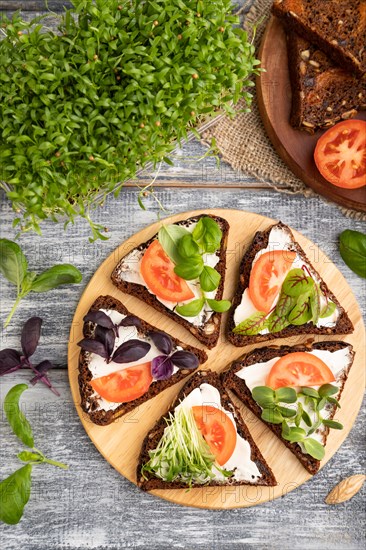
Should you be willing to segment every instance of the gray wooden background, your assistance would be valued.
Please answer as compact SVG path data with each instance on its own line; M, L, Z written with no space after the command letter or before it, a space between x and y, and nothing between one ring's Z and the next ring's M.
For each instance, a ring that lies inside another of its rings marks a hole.
M181 507L143 493L116 472L102 457L85 434L73 404L67 378L67 342L73 314L83 289L98 266L121 241L157 219L158 210L154 202L147 202L147 211L142 211L137 204L135 188L127 188L117 199L110 197L94 215L95 221L109 228L110 240L92 244L88 242L89 230L86 222L80 220L64 232L61 226L45 224L42 237L29 234L21 237L19 241L28 258L30 269L42 270L58 262L71 262L83 272L82 284L26 297L8 329L0 332L0 349L18 346L21 326L31 315L40 315L44 320L41 342L35 360L48 358L58 365L50 375L61 395L59 399L40 384L24 394L24 409L34 429L36 446L50 457L68 463L71 468L67 472L48 466L34 467L32 495L20 524L13 526L0 525L0 546L6 550L22 548L27 550L145 548L304 550L351 550L365 548L365 489L345 504L330 507L323 500L332 487L342 479L365 470L365 406L361 412L349 436L338 452L312 480L281 499L254 508L225 511L212 511ZM337 247L337 237L343 229L350 228L365 231L365 224L344 217L338 208L319 197L307 198L279 193L243 174L236 173L223 163L218 169L213 158L197 162L183 157L200 156L206 151L197 141L184 147L182 157L174 168L164 168L158 178L158 196L169 214L199 208L237 208L273 217L291 225L318 244L344 274L353 290L365 315L366 309L366 282L353 274L342 262ZM1 411L0 416L0 479L9 475L19 464L15 456L22 446L11 433ZM11 225L13 214L4 194L0 192L0 237L15 238ZM14 288L0 278L0 322L5 320L14 299ZM29 372L23 371L2 378L0 382L1 402L13 384L29 381ZM41 1L0 1L0 10L11 10L19 7L33 11L40 10ZM59 9L64 2L50 2L51 7Z

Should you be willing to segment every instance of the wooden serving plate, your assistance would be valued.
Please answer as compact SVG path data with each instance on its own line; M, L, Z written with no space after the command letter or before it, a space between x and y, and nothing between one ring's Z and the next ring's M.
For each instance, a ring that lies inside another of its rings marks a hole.
M261 65L265 70L256 80L257 97L260 114L267 133L278 154L295 175L315 191L329 199L346 207L366 212L366 187L352 190L337 187L329 183L322 177L315 164L313 157L314 150L319 137L323 134L324 130L311 135L304 131L295 129L289 124L292 97L288 65L286 38L283 25L277 18L272 17L267 26L260 49L259 56L261 60ZM366 115L364 111L354 118L366 120Z
M71 328L68 352L68 367L70 384L74 402L85 430L99 451L114 468L132 482L136 484L136 467L142 441L146 434L160 417L168 409L184 382L175 385L108 426L100 426L93 424L81 409L78 382L78 360L80 348L76 344L82 337L83 317L98 296L109 294L121 300L130 311L185 342L200 347L204 347L185 329L138 299L124 294L113 286L109 276L118 260L137 245L151 238L159 229L161 222L156 222L134 235L118 247L102 264L91 279L82 296L76 310ZM240 486L236 487L206 487L190 490L153 490L153 494L176 503L203 508L222 509L253 506L284 495L304 483L311 477L294 456L266 426L234 398L253 437L274 472L279 484L275 487ZM307 254L309 259L347 310L355 327L354 334L341 338L353 345L356 352L355 359L341 399L342 407L335 417L345 425L342 431L334 430L330 433L322 466L332 457L347 436L355 420L362 400L365 383L365 331L360 310L351 289L339 271L315 244L294 231L294 235ZM224 298L232 298L237 281L239 265L244 251L251 241L256 231L266 229L274 220L252 213L236 210L214 209L183 213L168 218L165 222L170 223L203 213L210 213L226 218L230 225L227 253L227 267ZM208 360L204 368L220 372L232 361L257 346L235 347L226 340L224 334L226 319L224 315L219 342L215 348L208 351ZM309 335L278 340L282 344L297 344L309 340ZM316 337L317 341L336 338Z

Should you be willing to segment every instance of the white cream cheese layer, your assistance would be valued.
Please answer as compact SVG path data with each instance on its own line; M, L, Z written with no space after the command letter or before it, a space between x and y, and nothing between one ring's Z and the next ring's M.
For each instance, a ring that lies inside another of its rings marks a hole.
M120 269L119 274L122 280L131 283L139 284L143 286L161 302L168 309L173 310L178 305L182 305L188 303L193 300L201 297L200 287L198 279L185 281L195 296L190 300L182 302L173 302L161 299L152 292L141 275L140 271L141 261L145 251L134 250L123 258L120 264ZM199 314L194 317L185 317L181 315L176 311L174 312L189 322L196 326L201 326L207 322L211 317L213 312L206 303ZM214 268L219 263L219 256L215 253L211 254L204 254L203 257L204 264ZM197 222L192 222L182 227L192 232L197 224ZM206 297L210 299L215 299L217 291L217 289L211 292L205 292Z
M149 352L142 358L136 361L127 363L116 363L112 361L108 364L105 359L94 353L90 353L88 367L92 375L92 379L101 377L141 364L149 362L156 357L163 354L161 353L150 338L139 336L136 326L129 326L125 327L121 326L118 329L118 338L115 339L114 351L123 343L132 339L135 339L147 342L151 345ZM112 410L118 407L121 403L110 402L95 393L92 397L96 397L99 405L99 409L108 410ZM119 324L126 316L114 310L108 310L100 309L107 315L108 315L115 324ZM179 369L175 365L172 375L176 373ZM182 349L179 345L173 351ZM153 380L153 383L157 380Z
M255 256L252 265L252 269L259 258L262 254L272 251L296 251L290 233L284 228L275 226L271 230L269 235L268 244L266 248L260 250ZM248 288L246 288L242 296L241 302L234 311L234 322L236 326L257 311L250 297ZM320 283L321 279L317 275L312 267L297 254L295 260L293 261L291 269L300 268L305 265L308 269L315 282ZM337 307L331 316L319 319L316 325L318 327L334 327L336 323L340 313ZM321 296L321 310L326 304L326 300L324 296ZM259 334L266 334L270 331L266 328L259 332ZM279 293L272 305L272 309L276 305L279 295Z
M352 361L352 356L348 347L331 352L327 350L313 350L307 353L315 356L323 361L331 370L336 380L330 384L341 388L342 383L342 378ZM249 390L252 391L254 387L266 385L266 380L269 373L274 364L281 358L276 357L266 362L258 363L245 367L234 374L244 381ZM310 436L324 445L324 427L322 424L319 429ZM309 405L305 405L305 399L301 396L297 398L301 402L304 409L309 415L313 421L314 413ZM322 410L322 417L328 419L333 409L332 406ZM296 408L296 403L283 405L289 408ZM302 420L300 427L306 430L309 429ZM332 397L339 398L340 392ZM312 386L317 390L320 386ZM295 388L298 392L300 388Z
M251 460L251 448L248 442L237 433L237 437L236 446L231 457L222 467L227 470L234 470L233 476L235 480L256 483L261 476L261 474L255 462ZM213 386L206 383L202 383L199 388L195 388L176 408L175 411L181 407L188 408L195 406L210 405L224 412L227 417L227 421L233 423L237 432L235 419L232 413L224 409L221 404L221 399L220 392ZM216 479L225 481L226 477L213 466L213 472Z

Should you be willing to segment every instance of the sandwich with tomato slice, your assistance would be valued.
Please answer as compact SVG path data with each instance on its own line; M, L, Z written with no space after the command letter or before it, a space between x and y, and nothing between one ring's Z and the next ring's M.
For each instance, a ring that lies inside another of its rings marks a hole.
M93 304L84 317L83 338L78 344L81 349L79 359L79 384L82 408L89 416L92 422L101 425L109 424L115 420L191 374L201 364L208 360L205 352L185 344L147 323L129 312L120 301L111 296L100 296Z
M354 353L351 345L344 342L327 341L309 345L270 347L259 348L245 355L239 360L234 362L222 377L224 388L233 391L245 405L277 435L311 474L315 474L319 470L320 462L324 456L329 431L333 429L341 430L343 426L337 420L337 412L340 406L341 396L353 362Z
M165 489L191 489L206 486L239 485L263 485L272 486L277 484L273 473L252 438L238 411L222 386L219 374L210 371L197 371L181 390L171 408L161 418L149 432L143 442L136 473L138 485L144 490Z
M238 283L227 325L227 339L237 347L268 340L305 334L348 334L353 332L353 325L347 313L308 259L304 251L296 241L289 227L280 222L263 231L257 232L241 262Z
M112 282L123 292L133 295L169 317L187 329L201 342L211 349L218 343L222 313L230 308L230 301L222 299L223 295L226 264L226 250L229 227L228 222L223 218L207 214L193 217L172 224L162 223L159 232L146 242L142 243L119 260L111 275Z

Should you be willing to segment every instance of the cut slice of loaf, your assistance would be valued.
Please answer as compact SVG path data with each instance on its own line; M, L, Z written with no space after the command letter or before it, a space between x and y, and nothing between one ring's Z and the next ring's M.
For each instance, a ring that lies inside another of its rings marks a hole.
M250 458L256 465L260 473L260 478L255 482L241 480L241 481L229 477L224 481L212 480L203 486L242 485L262 485L273 486L277 484L273 473L252 438L237 409L227 394L222 385L219 374L209 371L197 371L181 390L171 408L161 418L149 432L146 436L143 442L136 473L138 485L145 491L157 489L183 489L188 488L187 483L179 480L168 482L150 473L146 473L142 474L142 468L150 459L149 451L154 450L157 446L163 435L167 424L166 420L184 398L188 396L194 389L198 388L203 384L208 384L213 386L219 391L221 399L221 404L223 408L233 414L235 421L238 435L245 439L250 444ZM191 487L203 487L202 483L194 483Z
M281 19L288 29L295 31L305 39L314 44L332 58L335 63L342 66L349 72L355 72L361 76L366 72L366 0L355 0L351 2L346 0L292 0L273 0L272 13Z
M222 374L223 383L224 387L234 392L244 404L276 434L298 459L309 473L314 474L319 470L320 465L320 461L305 453L298 443L291 443L281 437L282 426L266 422L261 419L262 409L252 397L252 393L243 379L239 378L236 373L241 370L258 363L265 363L274 359L282 357L290 353L299 352L310 352L313 350L324 350L333 353L348 348L349 362L342 371L338 379L340 389L338 394L334 396L339 400L353 362L354 354L352 346L344 342L321 342L310 345L270 347L259 348L245 355L239 360L234 362L227 371ZM326 426L322 432L323 440L323 444L325 447L330 429ZM328 419L333 419L337 409L334 404L329 411Z
M333 126L338 121L348 119L356 115L358 111L366 110L366 78L360 78L338 66L320 49L290 30L287 37L289 69L292 92L292 106L290 122L293 127L305 130L310 133Z
M128 263L137 258L139 254L143 254L152 242L157 239L157 234L146 242L142 243L120 259L113 271L111 277L113 284L122 291L138 298L162 313L168 316L188 330L201 342L209 349L213 348L218 342L222 313L207 313L201 324L194 324L187 319L179 315L161 302L147 287L142 284L128 281L130 270ZM220 282L215 295L215 300L221 300L223 296L226 266L226 251L229 228L228 222L224 219L220 217L207 215L200 215L176 223L176 225L185 226L189 226L197 222L200 218L208 216L217 222L222 232L222 237L220 249L217 253L219 260L215 268L221 276Z
M232 306L229 315L226 332L228 340L233 344L238 347L274 339L301 335L306 334L323 334L327 335L342 334L349 334L353 332L353 325L345 310L312 265L306 256L305 252L295 240L291 231L285 224L280 222L271 226L266 231L260 231L256 233L252 242L245 254L240 265L238 285L232 302ZM328 323L324 326L316 326L310 322L300 326L290 325L280 331L273 334L269 333L259 334L251 336L232 333L236 325L234 320L236 308L240 305L244 292L249 286L250 276L253 262L257 253L266 248L267 248L271 231L274 228L284 231L291 243L289 250L295 251L297 255L308 268L311 276L319 281L322 292L326 294L329 300L335 303L338 313L338 318L333 327Z
M193 370L185 369L180 369L167 380L159 380L152 383L147 393L132 401L120 404L112 410L106 410L100 407L99 399L90 383L92 379L92 373L89 367L91 355L90 353L82 349L79 358L79 377L78 377L82 408L89 416L92 422L96 424L103 425L109 424L121 416L129 412L143 403L154 397L164 390L190 375ZM109 310L116 311L124 315L131 315L122 303L113 297L109 296L100 296L92 305L89 311L104 310ZM201 365L207 360L207 354L203 351L183 343L177 339L170 336L174 346L178 346L196 355ZM83 333L85 338L93 338L96 325L90 322L84 322ZM140 319L141 326L138 330L139 334L146 335L152 331L160 331L153 326Z

